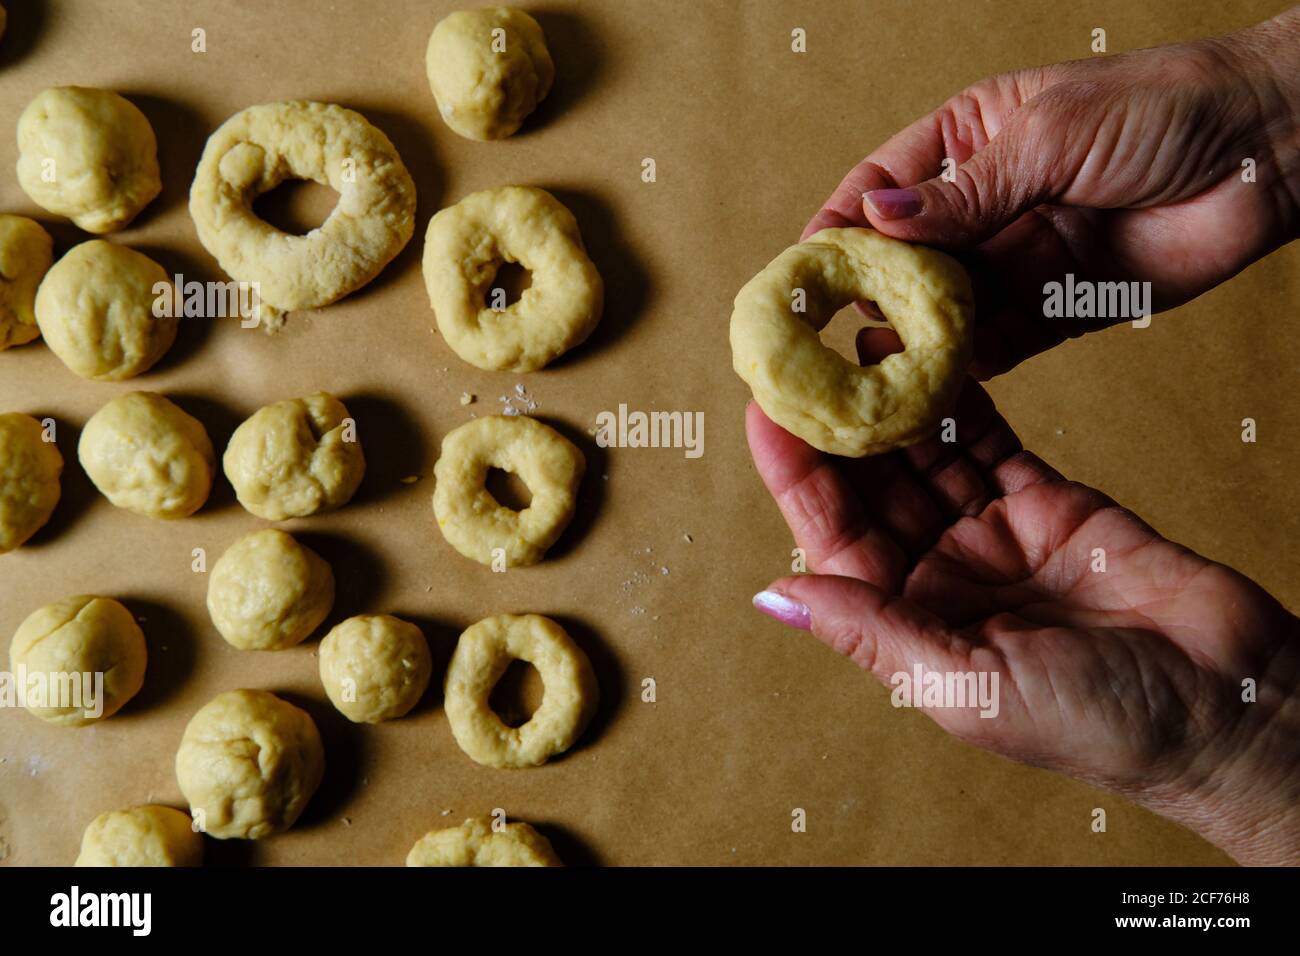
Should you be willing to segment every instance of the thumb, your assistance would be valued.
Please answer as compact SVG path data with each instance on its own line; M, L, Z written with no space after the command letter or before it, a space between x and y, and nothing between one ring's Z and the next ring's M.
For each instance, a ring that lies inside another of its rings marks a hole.
M898 671L909 671L919 661L932 670L954 671L962 654L960 640L939 617L903 598L889 595L880 589L856 578L830 575L801 575L780 579L752 599L756 609L787 624L812 632L818 639L885 682Z
M1021 123L1008 125L990 143L959 166L951 167L936 177L906 188L877 189L863 193L863 210L871 225L884 234L904 241L959 247L975 245L991 237L1052 196L1053 185L1048 167L1038 158L1044 154L1041 148L1029 148Z

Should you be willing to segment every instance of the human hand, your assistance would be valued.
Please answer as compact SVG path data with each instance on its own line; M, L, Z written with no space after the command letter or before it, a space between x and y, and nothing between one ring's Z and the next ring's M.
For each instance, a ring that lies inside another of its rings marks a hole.
M1242 862L1300 864L1300 622L1248 578L1168 540L1098 491L1067 480L1022 446L980 385L969 380L955 410L956 442L929 441L882 456L852 460L823 454L777 426L751 401L747 415L748 441L757 467L814 573L781 579L754 599L759 610L813 634L885 682L920 663L928 672L999 674L998 716L983 719L976 709L925 709L942 728L970 744L1113 790L1194 829ZM863 330L857 343L862 361L876 361L901 345L890 330ZM1243 680L1255 680L1258 702L1243 702Z
M1300 6L1263 24L1220 38L1018 71L980 81L896 135L852 169L803 232L803 239L826 227L869 226L898 239L938 246L959 257L972 273L977 305L975 376L989 378L1065 340L1119 321L1044 318L1044 285L1072 273L1078 281L1150 281L1153 312L1182 304L1225 280L1300 233ZM1254 159L1257 181L1244 183L1242 162ZM957 163L951 183L940 177L945 158Z

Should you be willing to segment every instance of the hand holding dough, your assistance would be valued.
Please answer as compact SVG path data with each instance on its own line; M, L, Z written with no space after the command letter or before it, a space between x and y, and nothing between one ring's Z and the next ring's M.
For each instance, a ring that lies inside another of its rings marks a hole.
M34 202L50 212L70 218L79 228L94 234L108 233L127 225L161 190L155 134L147 119L132 103L112 91L71 86L46 89L29 104L19 119L17 129L19 156L17 170L20 186Z
M973 298L969 278L961 265L943 253L888 238L868 228L824 229L805 242L789 247L741 289L735 300L730 329L734 371L750 386L756 401L773 422L824 452L853 457L878 454L919 441L931 434L958 395L973 349ZM840 308L858 300L873 300L901 338L906 350L864 367L851 363L821 343L819 332Z

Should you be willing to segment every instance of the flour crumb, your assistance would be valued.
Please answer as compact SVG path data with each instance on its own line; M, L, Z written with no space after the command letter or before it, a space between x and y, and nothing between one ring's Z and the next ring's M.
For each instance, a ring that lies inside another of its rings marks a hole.
M477 397L475 394L467 392L462 392L459 400L460 406L467 406L474 403Z
M408 475L400 479L401 483L407 485L413 484L419 481L421 476L417 475Z
M345 816L342 818L342 822L345 827L350 827L352 824L352 818Z
M684 541L689 544L694 542L694 537L689 533L684 533L683 536Z

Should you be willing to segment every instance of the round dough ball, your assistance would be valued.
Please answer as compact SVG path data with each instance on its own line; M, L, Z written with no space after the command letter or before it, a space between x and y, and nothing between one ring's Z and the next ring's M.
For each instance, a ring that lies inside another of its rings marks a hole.
M340 507L350 501L365 473L365 460L355 426L343 404L328 393L320 392L304 398L282 401L263 407L236 429L224 455L223 466L241 504L254 515L275 521L304 516Z
M426 640L418 626L388 615L362 615L347 619L334 627L321 642L319 656L320 676L326 692L334 706L352 722L375 723L403 716L415 706L427 687L432 673L432 660Z
M407 867L558 867L563 866L548 840L525 822L505 823L499 831L493 829L491 816L467 819L461 826L430 831L413 846L406 860Z
M0 214L0 351L32 341L40 335L34 312L34 302L37 289L52 262L52 239L39 224L30 219L16 215Z
M60 477L63 465L63 459L55 443L44 441L45 433L40 423L30 416L17 413L0 414L0 555L18 548L48 521L60 497Z
M266 691L244 689L219 694L197 712L186 727L176 759L177 780L195 819L206 833L218 839L259 839L287 829L296 821L320 783L324 768L323 746L317 729L309 714Z
M31 199L49 212L70 218L79 228L94 234L106 234L127 225L161 190L155 134L146 118L132 103L112 91L69 86L45 89L24 109L17 126L19 154L17 170L20 186Z
M500 7L453 12L438 23L431 35L425 56L429 82L444 121L457 133L473 140L498 140L512 135L552 88L555 72L542 29L532 17L520 10Z
M81 465L97 488L116 506L147 517L169 519L187 517L199 509L209 496L215 464L215 452L202 424L160 394L134 391L109 402L88 420L80 439L78 452Z
M331 609L335 591L334 575L328 563L284 531L268 529L248 534L234 543L218 560L211 570L207 604L212 621L223 638L235 648L256 650L282 650L299 644L319 626Z
M102 240L93 240L74 247L47 271L35 298L35 316L48 346L72 371L85 378L113 381L128 379L149 369L168 351L176 337L178 322L173 316L153 314L160 284L170 285L172 281L160 265L137 251Z
M191 818L182 811L167 806L145 805L106 812L95 818L86 829L82 840L80 853L74 865L78 867L196 867L201 865L203 853L202 837L193 828Z
M83 726L113 715L142 688L148 654L143 633L130 612L120 603L110 598L84 595L71 597L40 608L23 621L13 638L10 650L11 673L17 674L21 666L28 676L29 696L26 704L28 711L48 722L63 726ZM63 676L88 674L103 675L103 701L93 699L94 688L88 688L91 697L33 700L30 695L31 675L40 674L54 696L72 683L83 686L80 680L68 682ZM49 704L67 704L71 706L45 706Z

